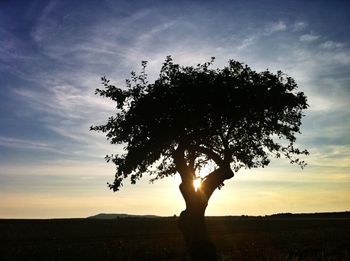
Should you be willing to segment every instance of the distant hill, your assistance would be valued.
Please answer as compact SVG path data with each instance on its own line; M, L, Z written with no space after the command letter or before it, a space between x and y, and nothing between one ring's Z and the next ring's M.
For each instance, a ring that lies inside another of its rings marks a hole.
M89 219L93 219L110 220L120 218L159 218L159 216L153 215L138 215L122 214L105 213L101 213L93 216L87 217Z
M279 213L270 215L260 216L250 216L246 215L236 216L227 216L227 217L235 219L341 219L343 218L350 219L350 211L345 211L341 212L329 212L309 213Z
M311 213L294 213L296 214L288 213L282 213L274 214L269 216L265 216L265 217L270 218L286 218L284 219L293 218L299 218L303 219L308 218L350 218L350 211L346 211L342 212L331 212Z

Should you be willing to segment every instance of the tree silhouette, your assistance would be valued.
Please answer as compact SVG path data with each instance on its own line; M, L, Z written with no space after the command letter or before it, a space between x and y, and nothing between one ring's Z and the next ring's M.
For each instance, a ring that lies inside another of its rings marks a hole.
M279 70L275 75L268 70L258 73L239 62L232 60L222 69L211 69L214 58L209 62L187 67L174 64L172 58L168 55L161 69L159 78L152 83L148 83L145 69L148 62L142 62L141 74L131 73L131 79L126 81L126 88L119 88L111 84L106 78L102 77L103 90L97 89L95 93L116 101L117 114L111 117L105 125L91 127L91 130L104 132L111 144L124 144L124 155L108 155L105 160L114 162L116 166L115 181L108 186L115 191L119 190L124 179L130 177L133 184L146 173L154 176L151 181L179 173L182 181L179 187L186 204L186 210L182 211L179 221L179 227L183 234L191 257L195 260L204 259L216 260L216 251L207 234L204 221L204 214L209 200L214 191L222 186L224 181L233 177L240 168L254 168L268 166L270 158L283 156L304 168L305 162L298 159L299 154L309 154L306 150L302 151L294 147L295 134L299 133L303 109L308 108L306 96L301 92L297 92L297 83ZM209 164L216 166L206 176L201 178L201 186L197 190L192 183L198 176L198 171Z

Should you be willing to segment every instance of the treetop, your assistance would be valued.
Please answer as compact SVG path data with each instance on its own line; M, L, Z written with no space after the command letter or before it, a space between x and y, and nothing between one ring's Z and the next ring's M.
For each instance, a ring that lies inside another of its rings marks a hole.
M236 172L242 167L250 168L263 167L269 164L270 158L283 156L302 167L307 164L296 157L301 154L309 154L306 150L302 151L294 147L296 135L300 130L302 111L308 107L307 99L303 92L299 92L295 80L280 71L274 74L268 70L259 73L238 61L230 60L224 68L212 69L214 58L209 62L195 66L181 66L174 63L172 58L168 56L162 66L159 77L152 83L148 83L146 71L147 62L142 62L142 69L139 75L133 72L130 79L126 80L126 89L112 85L106 77L102 77L103 89L97 89L95 93L116 101L116 114L108 119L106 125L92 126L91 130L104 132L111 144L123 144L125 153L121 155L108 155L105 160L114 162L117 168L114 183L109 185L111 189L118 190L122 184L123 179L130 177L132 184L145 173L153 175L155 179L175 174L178 168L174 161L174 153L181 148L186 165L194 171L212 162L218 167L229 166Z

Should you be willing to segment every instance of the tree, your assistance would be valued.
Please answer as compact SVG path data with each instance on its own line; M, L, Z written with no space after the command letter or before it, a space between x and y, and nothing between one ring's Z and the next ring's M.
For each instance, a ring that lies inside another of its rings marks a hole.
M124 179L130 177L133 184L145 174L153 175L152 181L179 173L182 181L179 187L187 207L181 214L179 220L179 227L184 236L190 255L194 260L206 258L216 259L215 247L209 239L205 228L204 215L209 200L214 191L224 185L224 181L233 177L240 168L254 168L268 166L270 158L283 156L302 167L307 164L297 157L302 154L309 154L306 150L302 151L294 147L296 139L295 135L300 132L302 111L308 107L306 96L301 92L297 92L297 83L279 70L275 75L268 70L258 73L239 62L232 60L222 69L211 69L214 58L209 62L187 67L174 64L172 58L168 55L161 69L159 78L152 83L148 83L145 69L148 62L142 62L141 74L131 73L131 79L126 81L126 88L119 88L111 84L106 78L102 77L103 90L97 89L95 93L116 101L117 114L111 117L105 125L92 126L91 130L104 132L111 144L125 144L123 155L107 155L105 160L114 162L116 166L115 181L108 187L115 191L119 190ZM216 166L206 176L201 178L201 185L199 189L194 188L193 181L198 179L198 171L209 164Z

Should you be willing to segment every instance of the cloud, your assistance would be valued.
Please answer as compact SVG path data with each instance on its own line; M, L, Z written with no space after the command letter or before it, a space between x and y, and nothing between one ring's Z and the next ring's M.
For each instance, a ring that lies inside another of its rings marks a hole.
M59 25L59 23L52 17L52 13L57 7L60 1L56 0L50 0L43 9L36 21L37 23L36 25L31 32L31 34L34 40L38 43L40 43L46 40L48 36L56 30Z
M245 49L250 46L255 44L263 38L268 37L275 33L280 32L286 31L288 27L284 21L280 21L276 22L264 24L266 25L258 31L256 31L252 34L246 36L243 40L237 47L238 50L242 50Z
M28 54L27 48L26 44L22 42L20 38L10 31L0 27L0 61L2 62L0 65L4 66L5 65L12 70L19 72L18 65L17 67L17 62L28 62L35 60L35 58Z
M328 41L324 42L321 44L320 45L321 48L326 49L334 49L341 48L345 46L345 43L336 42L332 41Z
M301 42L305 42L310 43L315 41L319 39L320 37L319 35L311 34L304 34L300 36L299 39Z
M296 32L304 30L307 26L307 23L303 21L298 21L300 22L295 22L291 27L293 32Z
M63 152L54 147L50 144L42 142L35 141L22 139L7 137L1 137L0 135L0 146L8 147L9 148L22 149L37 150L41 150L53 152L63 154Z
M258 35L252 35L254 36L250 36L244 39L241 44L236 48L240 50L241 50L246 48L256 43L259 37Z
M276 32L286 31L287 30L287 26L285 22L283 21L280 21L272 23L266 25L265 28L265 30L263 34L266 36L268 36Z

